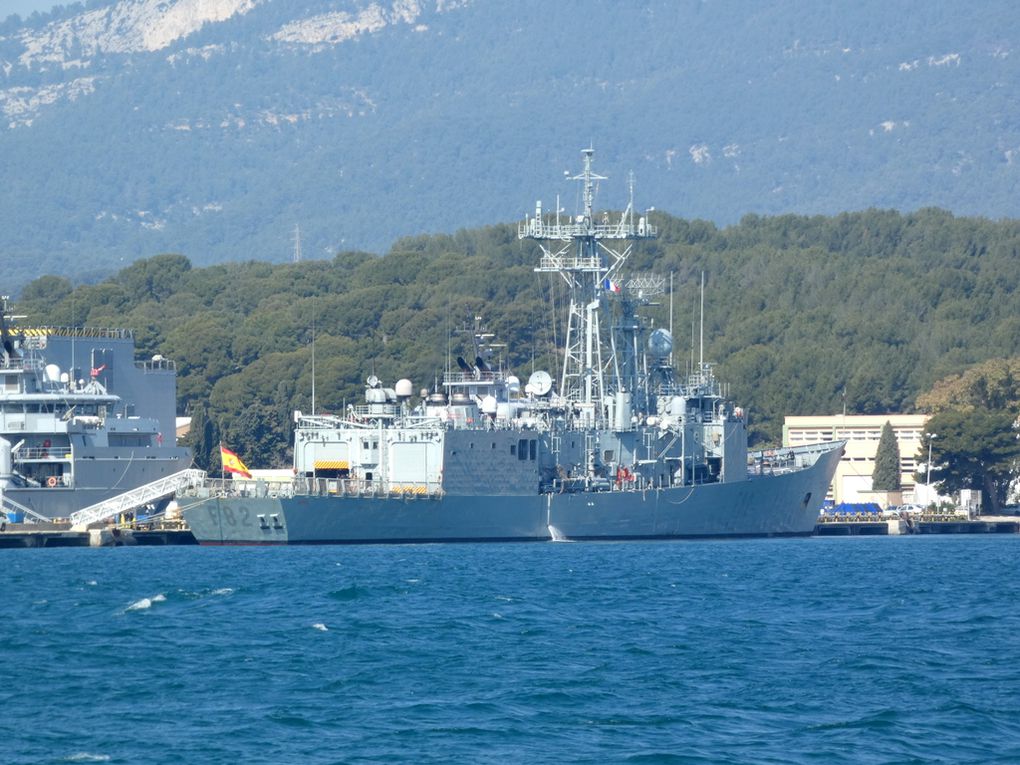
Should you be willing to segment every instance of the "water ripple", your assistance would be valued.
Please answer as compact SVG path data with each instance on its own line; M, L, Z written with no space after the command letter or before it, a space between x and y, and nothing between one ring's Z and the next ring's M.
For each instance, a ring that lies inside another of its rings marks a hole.
M1010 659L1020 643L1017 568L1020 538L992 537L544 545L440 545L391 547L246 549L156 549L5 551L4 683L0 683L2 762L17 765L69 762L159 763L518 762L541 763L1003 763L1020 761L1020 671Z

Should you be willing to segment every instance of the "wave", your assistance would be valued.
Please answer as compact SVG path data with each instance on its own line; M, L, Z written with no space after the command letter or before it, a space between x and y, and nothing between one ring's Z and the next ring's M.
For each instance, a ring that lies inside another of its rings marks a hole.
M166 595L161 593L149 598L143 598L129 605L124 611L132 611L145 610L151 608L154 603L166 601Z
M64 762L101 762L108 761L112 758L108 755L102 754L96 754L85 752L77 752L64 758Z

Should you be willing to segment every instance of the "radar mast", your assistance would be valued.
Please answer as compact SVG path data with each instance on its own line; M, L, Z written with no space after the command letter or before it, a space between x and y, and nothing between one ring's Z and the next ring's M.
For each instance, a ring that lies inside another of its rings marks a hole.
M527 217L519 224L518 239L531 239L537 242L543 254L535 272L559 273L567 285L570 297L560 394L577 411L582 427L596 426L605 413L604 404L607 394L599 318L599 312L605 292L620 292L618 276L631 251L635 240L654 238L657 233L655 227L648 224L644 216L634 222L633 175L629 181L629 203L615 223L606 211L597 223L594 211L595 182L607 179L592 170L593 148L582 149L583 171L569 179L582 182L583 212L570 222L560 222L558 206L554 220L547 221L543 218L541 201L536 202L535 217Z

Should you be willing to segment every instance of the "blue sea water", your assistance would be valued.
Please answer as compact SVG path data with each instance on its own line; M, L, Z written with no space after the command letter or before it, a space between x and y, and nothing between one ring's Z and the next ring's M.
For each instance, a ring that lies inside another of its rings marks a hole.
M773 540L610 544L560 543L282 548L144 548L3 550L0 696L0 762L5 763L1013 763L1020 762L1020 538L992 536Z

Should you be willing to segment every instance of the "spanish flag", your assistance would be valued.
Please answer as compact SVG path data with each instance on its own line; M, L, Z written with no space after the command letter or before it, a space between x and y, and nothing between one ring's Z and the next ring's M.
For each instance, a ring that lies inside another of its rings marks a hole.
M253 477L239 457L233 452L220 444L221 460L223 471L237 474L249 479Z

